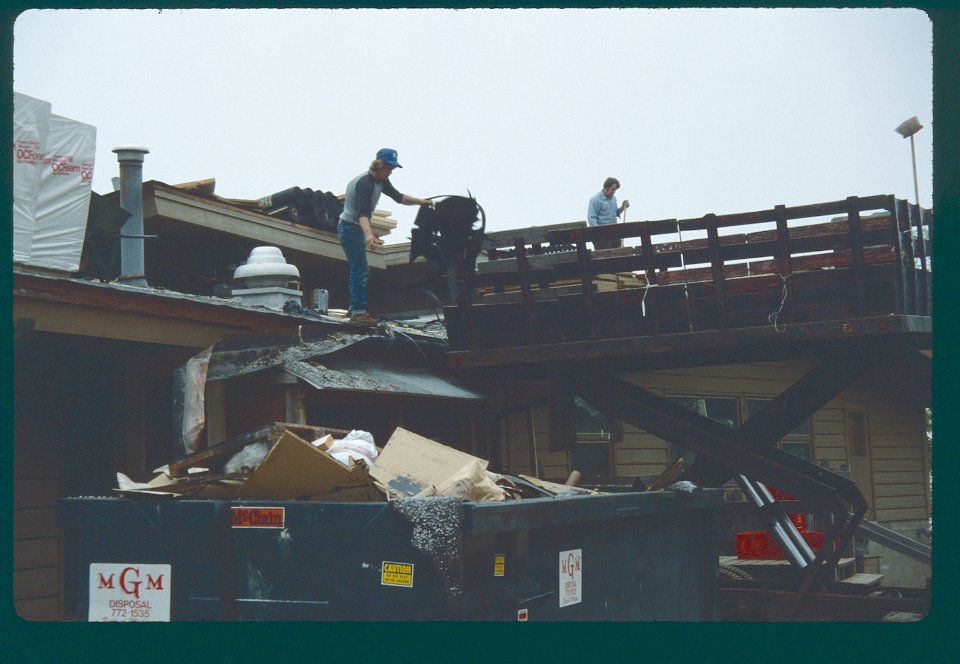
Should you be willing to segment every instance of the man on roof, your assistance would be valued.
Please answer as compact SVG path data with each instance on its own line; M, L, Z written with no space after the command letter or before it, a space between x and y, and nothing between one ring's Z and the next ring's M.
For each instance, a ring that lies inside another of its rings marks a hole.
M432 204L430 200L403 194L394 187L389 178L394 170L402 167L398 162L398 152L390 148L383 148L378 151L367 172L358 175L347 184L343 210L336 229L349 266L349 312L351 322L364 325L375 325L379 322L367 312L366 294L369 271L366 250L382 245L383 241L373 234L370 223L371 217L383 192L399 204L428 206Z
M607 177L603 184L602 190L590 198L588 206L587 222L589 226L597 226L617 223L618 216L626 210L630 205L628 200L624 200L622 206L618 207L615 192L621 187L617 178ZM595 249L616 248L622 244L618 239L610 241L597 241L593 242Z

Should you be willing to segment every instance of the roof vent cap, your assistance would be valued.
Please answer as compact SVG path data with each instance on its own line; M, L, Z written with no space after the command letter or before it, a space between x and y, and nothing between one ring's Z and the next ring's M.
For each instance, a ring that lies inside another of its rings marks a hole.
M279 248L272 246L261 246L253 249L245 263L237 267L234 273L234 280L243 280L247 288L280 287L286 287L289 281L299 279L300 274L297 267L286 262Z

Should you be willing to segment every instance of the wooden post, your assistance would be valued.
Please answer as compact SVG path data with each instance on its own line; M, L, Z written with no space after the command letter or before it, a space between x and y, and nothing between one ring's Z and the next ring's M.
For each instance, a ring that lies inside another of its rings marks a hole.
M652 244L652 239L650 229L645 223L640 230L641 234L642 255L646 266L645 273L647 284L652 285L656 285L657 281L656 274L653 263L654 259L654 252Z
M787 323L794 322L796 318L796 308L794 304L794 290L793 281L788 278L792 275L792 268L791 253L789 245L789 230L787 221L786 206L781 204L775 206L778 249L780 265L780 278L786 280L782 286L786 291L787 295L784 301L784 317Z
M586 327L589 339L596 339L597 335L593 312L593 306L592 293L593 289L592 280L589 263L590 259L590 254L586 248L586 241L582 232L576 232L575 236L577 251L577 255L581 270L581 293Z
M514 243L516 254L522 301L524 324L524 340L527 345L533 343L536 335L532 296L525 243L523 238L515 238Z
M472 280L468 277L464 276L458 287L457 298L457 312L459 316L462 333L467 336L467 345L470 350L477 350L479 343L480 331L474 328L474 319L473 304L471 293L473 286Z
M860 222L858 197L852 196L847 198L848 230L849 246L854 273L856 296L856 312L858 316L864 316L864 296L865 292L863 250L860 228Z
M915 225L917 232L917 253L920 260L919 281L920 288L919 290L918 313L922 315L928 315L929 281L926 246L922 215L922 211L918 205L909 205L912 225Z
M921 222L926 228L926 234L927 242L932 249L933 246L933 211L929 209L925 210L921 208ZM932 309L929 291L924 301L924 311L926 315L932 315ZM926 243L924 246L924 255L926 252ZM931 265L930 267L932 271L932 255L931 256Z
M890 217L890 241L893 247L895 256L892 268L892 276L894 284L894 313L900 315L906 310L906 297L904 260L902 244L902 237L899 226L895 197L891 195L886 197L885 207Z
M704 220L708 233L708 247L713 278L714 295L716 306L718 328L726 329L724 287L723 262L720 252L718 229L716 215L711 213L705 216Z
M898 228L901 234L907 232L907 240L905 248L905 272L906 280L905 285L906 295L905 299L907 304L904 311L909 314L916 314L920 311L919 298L920 288L917 273L915 247L912 237L908 203L906 199L898 199L897 204L897 218Z

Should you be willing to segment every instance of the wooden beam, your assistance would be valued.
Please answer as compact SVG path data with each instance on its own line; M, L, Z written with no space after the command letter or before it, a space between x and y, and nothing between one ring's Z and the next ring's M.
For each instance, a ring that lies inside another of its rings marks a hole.
M36 331L119 340L184 346L198 349L208 347L230 332L243 332L244 328L226 326L193 321L185 318L175 319L161 319L148 315L129 312L96 310L82 306L44 301L14 298L14 315L32 318L36 321Z
M835 350L827 353L822 362L816 366L774 399L736 430L736 437L743 446L750 449L772 447L799 424L811 416L866 372L872 357L878 352L867 344L839 351ZM733 476L727 469L707 458L698 458L684 473L683 478L703 486L721 486Z
M45 331L203 348L225 336L255 332L265 334L294 331L301 326L322 329L334 329L332 324L266 311L255 311L233 303L206 301L185 295L116 287L108 284L42 277L23 273L14 273L13 301L15 315L36 318L38 331Z
M339 240L335 234L271 217L267 215L242 209L154 183L144 187L144 213L145 223L152 221L162 224L165 219L180 221L203 228L249 239L266 244L332 259L345 260ZM368 262L373 269L386 269L383 251L367 251Z
M512 247L519 238L526 244L538 244L549 241L548 234L557 231L563 231L587 226L585 220L541 226L534 226L501 231L485 232L483 247L486 250L505 247Z
M609 373L592 372L580 372L576 378L575 387L577 394L595 407L653 435L677 444L716 463L726 464L727 472L746 475L754 480L773 485L797 496L823 510L840 510L836 489L828 483L830 477L818 477L811 473L788 467L770 458L769 450L749 449L739 444L732 429Z
M600 360L622 362L629 360L655 364L659 367L676 366L690 366L689 362L718 364L729 362L734 355L744 362L746 358L801 357L820 353L832 343L859 343L866 339L878 336L887 337L890 344L910 343L922 348L931 348L932 322L929 317L907 316L882 316L848 321L829 321L793 324L782 333L777 333L771 325L761 327L641 336L544 344L533 346L516 346L473 350L459 349L447 353L449 365L457 368L480 367L511 367L518 370L523 366L533 366L555 362L594 362ZM456 312L454 307L447 315L454 316Z

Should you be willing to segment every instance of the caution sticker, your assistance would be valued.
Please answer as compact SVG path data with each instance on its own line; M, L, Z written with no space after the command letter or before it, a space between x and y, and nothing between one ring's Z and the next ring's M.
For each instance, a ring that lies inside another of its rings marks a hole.
M285 507L232 507L231 524L232 528L283 528L285 524Z
M414 565L407 563L384 561L382 563L382 585L405 587L413 587Z
M503 577L505 569L505 554L495 554L494 571L494 577Z

